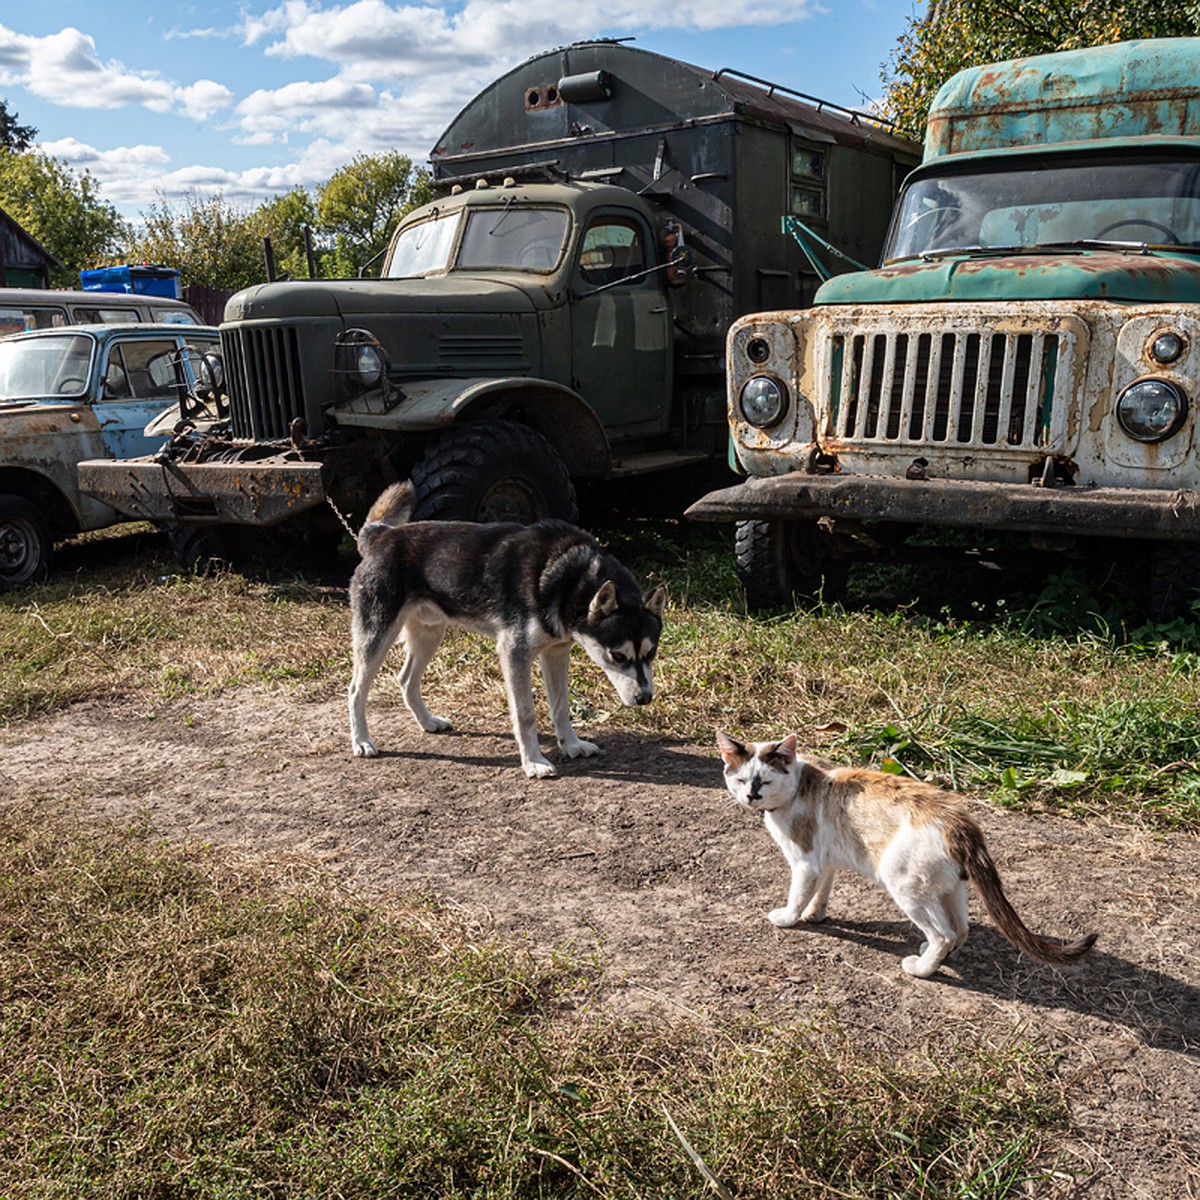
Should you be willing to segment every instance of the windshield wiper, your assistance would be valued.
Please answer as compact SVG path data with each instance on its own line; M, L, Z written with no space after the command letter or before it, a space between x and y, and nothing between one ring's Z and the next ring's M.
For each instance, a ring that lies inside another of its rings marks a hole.
M1082 253L1088 250L1120 250L1142 254L1163 250L1175 252L1200 253L1200 243L1163 243L1120 241L1101 239L1078 239L1070 241L1050 242L1021 245L985 246L977 244L943 247L907 257L930 261L959 256L1000 257L1014 255L1033 255L1047 252L1064 253Z

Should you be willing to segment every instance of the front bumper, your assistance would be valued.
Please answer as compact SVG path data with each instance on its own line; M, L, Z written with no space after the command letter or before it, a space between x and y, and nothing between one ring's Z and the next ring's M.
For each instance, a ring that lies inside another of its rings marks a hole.
M79 488L131 518L178 525L198 525L224 523L256 526L273 525L323 503L327 496L320 463L295 461L283 455L250 461L197 463L160 462L150 458L127 460L87 460L77 465Z
M1161 540L1200 541L1200 493L1182 489L1140 489L1064 486L1053 487L977 481L917 480L873 476L789 474L751 478L738 485L710 492L687 509L686 516L705 521L838 519L864 521L873 520L952 527Z

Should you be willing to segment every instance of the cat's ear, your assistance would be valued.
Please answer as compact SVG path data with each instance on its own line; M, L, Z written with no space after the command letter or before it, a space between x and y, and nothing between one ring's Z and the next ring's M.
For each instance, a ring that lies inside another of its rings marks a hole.
M798 740L796 734L790 734L775 746L774 753L782 759L786 767L792 767L798 755Z
M718 729L715 736L723 760L731 766L744 760L747 756L747 751L745 746Z

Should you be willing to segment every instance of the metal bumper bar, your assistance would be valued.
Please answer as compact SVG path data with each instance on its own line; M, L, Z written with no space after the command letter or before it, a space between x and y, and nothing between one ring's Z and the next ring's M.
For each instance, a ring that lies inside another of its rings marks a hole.
M80 489L132 518L186 525L226 523L249 525L272 525L322 503L326 498L321 465L270 458L238 463L161 463L148 458L132 460L88 460L77 465Z
M848 519L1045 533L1172 540L1200 540L1200 493L1187 490L1104 488L1065 486L1052 487L975 481L917 480L870 476L814 475L795 472L774 477L758 477L705 495L687 510L687 517L704 521Z

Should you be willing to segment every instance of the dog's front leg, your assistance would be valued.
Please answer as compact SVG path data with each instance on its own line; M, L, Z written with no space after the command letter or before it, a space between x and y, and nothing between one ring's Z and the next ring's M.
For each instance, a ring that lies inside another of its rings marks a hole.
M600 748L594 743L579 738L572 727L569 708L569 657L572 643L567 642L550 646L543 650L540 656L540 663L554 729L560 749L570 758L589 757L598 753Z
M506 687L514 736L517 741L525 774L531 778L553 777L558 773L542 752L538 740L531 682L532 656L525 636L502 635L497 639L497 648Z

